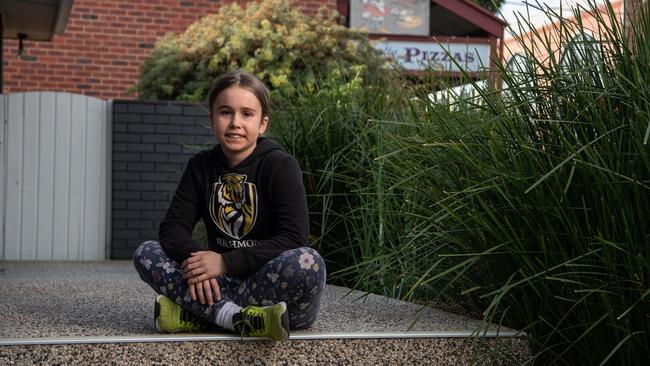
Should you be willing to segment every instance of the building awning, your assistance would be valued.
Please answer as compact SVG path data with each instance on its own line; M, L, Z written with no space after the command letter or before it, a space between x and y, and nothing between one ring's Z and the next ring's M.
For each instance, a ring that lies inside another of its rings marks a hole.
M4 28L3 33L3 38L8 39L17 39L19 34L24 34L29 41L51 41L55 34L63 34L73 4L73 0L2 0L0 3L0 15L2 15Z
M432 0L431 21L431 34L437 36L467 36L471 37L490 36L499 38L503 37L504 29L507 23L485 9L476 4L472 1L466 0Z

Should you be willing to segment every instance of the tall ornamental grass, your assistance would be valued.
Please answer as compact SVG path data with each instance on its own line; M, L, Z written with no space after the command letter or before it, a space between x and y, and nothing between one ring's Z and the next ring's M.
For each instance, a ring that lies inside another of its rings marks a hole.
M389 71L373 80L327 78L316 93L304 92L296 99L284 101L274 117L273 133L302 161L309 197L315 243L325 256L332 276L327 280L354 286L361 289L433 304L450 301L487 321L526 331L534 354L529 363L569 365L586 364L650 364L650 213L650 54L648 4L628 38L622 26L607 3L603 9L590 4L600 26L600 36L593 40L585 33L579 16L561 18L561 28L551 36L538 34L537 44L549 50L549 58L536 58L528 45L522 66L498 71L504 87L482 89L478 98L460 101L456 106L432 103L430 96L431 86L390 76ZM558 40L568 51L561 56L551 45Z
M303 169L311 220L311 244L325 254L329 272L339 271L329 281L353 287L359 277L355 270L344 273L340 271L368 259L365 255L371 252L377 241L370 238L377 225L363 220L370 219L363 212L367 207L378 201L374 195L368 196L361 192L375 179L379 181L383 178L370 168L375 164L374 159L389 150L383 150L383 144L385 128L394 129L390 124L380 123L377 119L392 121L402 118L401 113L408 108L409 101L400 80L382 75L374 77L361 67L350 77L339 74L322 75L318 80L316 93L306 86L298 86L298 96L278 101L270 126L270 135L280 141L299 161ZM356 233L357 226L366 229L366 233Z

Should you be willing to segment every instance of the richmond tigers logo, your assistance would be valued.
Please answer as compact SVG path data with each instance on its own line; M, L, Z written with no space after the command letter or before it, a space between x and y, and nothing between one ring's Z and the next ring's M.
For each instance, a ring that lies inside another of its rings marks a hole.
M228 174L220 177L219 182L213 184L210 202L210 214L213 221L222 232L235 239L240 239L249 233L255 224L257 212L257 193L255 184L246 182L248 176L236 174Z

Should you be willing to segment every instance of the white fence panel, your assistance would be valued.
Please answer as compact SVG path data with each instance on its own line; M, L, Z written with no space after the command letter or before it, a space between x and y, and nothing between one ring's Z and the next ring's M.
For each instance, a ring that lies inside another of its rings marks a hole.
M35 231L37 240L36 247L36 259L52 259L53 248L52 243L53 218L54 214L53 208L55 191L52 184L54 181L54 154L53 154L55 143L55 122L52 118L55 114L55 94L51 92L41 94L39 109L39 121L38 140L33 140L38 142L38 164L37 179L38 183L37 206L37 221L38 225Z
M7 133L5 156L6 168L4 180L6 182L5 195L3 238L3 255L2 259L18 259L21 257L22 209L22 184L23 150L24 104L25 94L13 94L5 97L5 114L7 118L5 122Z
M55 145L54 155L61 158L55 160L55 170L57 173L54 177L54 189L57 193L54 197L54 211L62 213L61 215L55 215L53 222L53 242L58 243L66 243L66 245L53 246L53 259L58 260L63 260L67 258L68 248L68 224L69 220L68 216L70 196L69 192L70 178L69 150L71 144L70 131L72 94L58 94L56 102L56 115L57 127L55 130L55 139L57 143Z
M6 131L7 125L5 115L5 110L6 110L4 97L0 97L0 253L4 253L4 226L5 192L6 183L5 178L7 166L5 162L6 138Z
M30 92L0 96L0 116L4 122L0 137L0 224L2 225L0 249L0 260L102 260L107 258L107 220L109 155L108 150L110 139L108 125L107 102L96 98L66 93L44 92Z

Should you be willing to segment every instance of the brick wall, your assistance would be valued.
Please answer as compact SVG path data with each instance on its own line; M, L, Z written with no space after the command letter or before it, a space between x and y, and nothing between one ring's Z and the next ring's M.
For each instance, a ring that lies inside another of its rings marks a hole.
M168 32L180 33L195 21L208 14L217 12L221 5L234 2L231 0L75 0L64 35L56 35L52 42L24 42L26 55L32 56L32 61L17 58L18 41L4 40L4 93L40 90L63 91L94 96L107 99L114 98L131 98L126 92L139 78L139 66L150 52L156 41ZM337 0L300 0L295 3L308 14L313 14L323 4L335 10ZM238 0L242 5L248 1Z
M131 259L135 248L144 240L158 240L158 227L165 214L186 163L199 149L188 147L188 144L214 144L215 140L207 124L207 111L202 107L194 103L172 102L146 102L123 100L116 100L113 104L112 232L111 259Z

